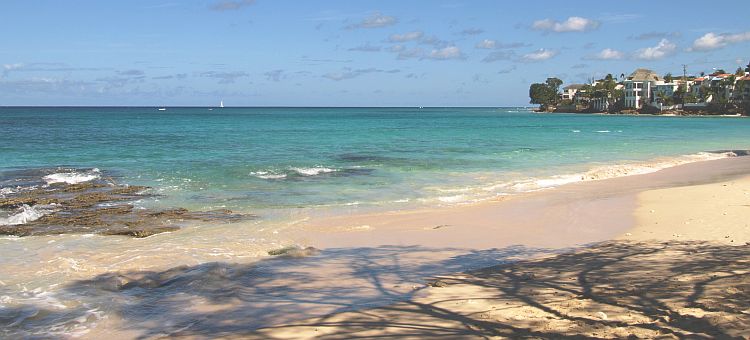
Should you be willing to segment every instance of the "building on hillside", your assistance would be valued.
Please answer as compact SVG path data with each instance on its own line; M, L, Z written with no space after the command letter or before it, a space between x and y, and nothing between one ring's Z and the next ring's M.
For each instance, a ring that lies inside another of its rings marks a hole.
M604 96L591 98L589 104L589 108L595 112L608 112L615 103L616 99L612 95L610 92L607 97ZM624 90L624 85L620 84L616 84L614 88L615 91L620 90ZM595 82L593 86L595 86Z
M653 97L653 88L657 81L661 81L660 77L653 71L648 69L639 68L629 75L623 83L625 87L625 92L624 107L629 108L640 109L644 103L650 102Z
M732 98L732 95L737 77L733 74L723 73L715 73L710 75L709 80L710 81L708 85L712 93L717 94L718 97L727 99Z
M582 89L585 85L583 84L570 84L572 85L565 86L563 89L561 96L561 100L568 100L573 101L575 97L577 92Z
M745 72L744 76L737 78L735 85L735 89L732 98L737 101L750 102L750 72Z
M664 104L663 101L669 101L668 98L673 98L674 94L677 90L680 84L673 82L667 83L662 81L658 81L653 84L653 94L651 102L658 102Z
M704 94L707 90L709 84L708 77L702 77L704 76L694 79L692 86L690 88L690 93L694 96L699 99L701 99Z

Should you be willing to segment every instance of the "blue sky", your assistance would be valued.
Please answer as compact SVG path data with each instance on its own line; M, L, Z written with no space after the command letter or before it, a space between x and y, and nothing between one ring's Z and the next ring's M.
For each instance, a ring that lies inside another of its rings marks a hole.
M721 67L732 72L750 59L750 21L746 19L747 1L620 1L478 1L441 0L419 1L293 1L289 0L117 1L29 1L3 0L0 21L0 105L216 105L222 98L228 106L507 106L528 105L528 84L556 75L569 84L610 73L627 74L639 66L681 75L684 63L691 75Z

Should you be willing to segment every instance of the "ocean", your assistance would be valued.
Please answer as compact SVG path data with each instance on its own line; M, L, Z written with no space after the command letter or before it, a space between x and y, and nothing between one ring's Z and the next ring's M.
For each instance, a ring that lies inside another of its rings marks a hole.
M154 307L173 294L184 294L185 288L144 293L151 286L114 297L110 294L119 287L108 273L124 272L162 270L182 265L197 266L180 273L179 278L224 278L236 269L222 263L248 263L268 255L266 251L294 243L286 234L300 219L349 213L372 212L467 204L530 191L542 190L567 183L651 172L678 164L732 156L726 150L747 150L750 146L750 120L744 118L631 116L532 113L528 108L170 108L163 111L147 107L0 107L0 198L52 183L83 183L107 177L122 185L149 187L149 195L130 202L138 209L186 208L197 211L225 209L258 217L241 223L197 223L176 231L144 238L93 235L85 233L26 237L0 236L0 321L6 336L29 336L43 334L83 334L116 311L122 316L138 314L140 324L169 313ZM0 224L22 225L54 211L54 207L27 206L23 211L0 210ZM435 269L413 270L415 278ZM97 290L92 294L90 280L95 276ZM132 303L143 300L151 302L134 307ZM221 286L210 294L223 294Z
M750 121L744 119L697 117L610 116L567 114L536 114L522 108L228 108L169 108L165 112L150 108L63 108L0 108L0 171L43 168L97 169L125 183L149 186L164 195L156 205L207 209L219 207L247 212L333 206L394 207L425 204L462 203L556 184L556 176L578 174L598 167L644 163L703 152L749 147Z

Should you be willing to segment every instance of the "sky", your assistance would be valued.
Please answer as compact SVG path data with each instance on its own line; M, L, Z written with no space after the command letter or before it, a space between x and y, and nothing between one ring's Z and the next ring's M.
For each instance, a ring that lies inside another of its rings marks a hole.
M222 99L226 106L528 106L528 84L554 76L571 85L611 73L618 76L643 66L659 73L682 74L685 64L688 74L711 73L715 67L732 71L747 64L750 58L750 20L746 18L747 0L721 1L598 1L372 0L194 0L64 1L50 0L2 0L0 22L0 106L31 105L216 106Z

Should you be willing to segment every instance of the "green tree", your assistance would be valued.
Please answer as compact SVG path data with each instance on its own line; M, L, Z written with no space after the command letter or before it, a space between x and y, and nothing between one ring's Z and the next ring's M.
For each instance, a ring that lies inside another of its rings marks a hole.
M552 77L551 78L547 78L546 83L546 85L552 89L555 93L558 93L560 87L563 83L563 81L558 78Z
M684 104L685 102L686 85L682 82L678 87L673 94L672 98L674 103L679 103Z
M547 110L550 106L555 104L559 98L556 91L553 90L548 84L544 83L535 83L530 86L529 93L530 103L535 104L539 104L542 110Z
M666 73L668 74L665 74L664 78L665 82L670 83L673 81L673 77L671 73Z
M735 75L738 76L742 76L744 75L744 71L742 67L738 67L736 70Z

